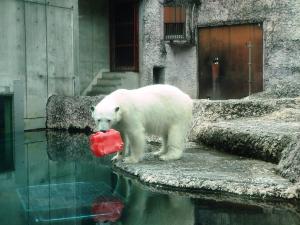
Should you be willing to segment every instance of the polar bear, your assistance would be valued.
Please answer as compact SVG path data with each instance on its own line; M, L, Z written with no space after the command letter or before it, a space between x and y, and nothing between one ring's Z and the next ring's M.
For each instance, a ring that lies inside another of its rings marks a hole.
M123 152L127 153L130 148L130 156L124 157L124 162L129 163L136 163L143 159L145 144L145 134L152 134L162 137L162 147L159 151L154 153L162 160L175 160L181 158L183 151L185 137L191 121L192 115L192 99L186 94L174 86L158 84L159 85L152 85L132 90L120 89L113 92L100 101L95 107L91 107L92 112L92 116L95 122L96 126L95 130L104 132L111 128L118 130L120 132L125 145ZM123 159L124 154L120 153L115 156L112 160L118 160Z

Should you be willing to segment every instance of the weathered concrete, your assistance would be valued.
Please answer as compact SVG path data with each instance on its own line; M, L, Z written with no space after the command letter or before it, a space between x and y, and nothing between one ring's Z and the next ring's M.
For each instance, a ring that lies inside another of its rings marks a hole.
M273 162L277 163L280 159L281 153L288 145L292 139L294 133L300 133L300 123L288 123L272 122L260 120L247 120L240 120L212 123L204 123L193 131L197 133L197 140L208 145L234 154L241 155Z
M109 71L109 13L109 1L103 0L78 0L79 18L78 17L79 23L79 63L80 85L80 91L81 95L91 82L92 82L93 78L103 71Z
M48 99L47 106L47 114L46 127L56 129L80 129L82 130L87 129L89 130L95 126L94 122L91 116L90 108L98 103L105 96L101 96L85 97L86 96L69 97L54 95Z
M13 82L16 80L22 80L25 84L25 89L23 95L25 96L24 113L25 130L31 129L44 128L46 113L45 107L48 96L53 94L70 95L76 94L76 90L74 83L78 75L77 66L78 40L77 29L78 13L77 0L66 0L62 1L52 0L47 1L33 0L29 1L9 0L2 0L0 3L0 28L1 32L0 43L0 84L12 92L17 91L13 89Z
M255 160L218 152L212 149L200 145L195 148L187 148L182 159L175 161L164 162L154 158L151 154L147 154L142 162L135 164L126 164L121 162L115 163L115 168L135 176L141 181L149 185L160 186L163 188L182 189L186 191L192 191L201 190L231 193L231 194L246 195L267 198L267 197L288 198L294 198L298 196L297 190L292 190L293 184L275 173L275 165L261 161Z
M279 163L279 167L275 169L277 165L251 159L247 159L216 152L203 146L189 147L182 160L164 163L147 155L144 161L136 165L126 165L119 162L116 166L132 174L138 175L140 180L153 184L162 184L180 188L218 190L239 194L280 197L287 198L296 196L297 188L291 182L299 181L300 169L299 146L298 142L300 133L300 98L286 98L286 99L234 100L222 101L194 100L194 118L190 133L188 137L190 141L201 143L212 146L220 150L229 152L233 154ZM71 97L53 96L48 100L47 109L47 128L66 129L74 128L83 129L91 129L94 125L90 113L90 106L94 105L101 100L104 96L86 97ZM149 148L156 148L158 139L154 137L150 137L147 142L152 143ZM213 171L211 180L207 180L209 176L205 171ZM242 178L249 169L251 174ZM277 171L286 178L276 175ZM236 173L230 175L235 169ZM231 180L236 177L241 179ZM178 173L181 169L184 173ZM261 169L262 174L257 168ZM227 166L227 170L223 169Z
M282 156L279 164L278 167L279 172L285 177L288 177L291 181L295 182L299 182L298 184L300 187L300 139L300 135L298 135L292 140L287 148L282 152Z
M239 100L217 100L213 101L207 100L194 100L194 110L193 108L194 119L196 123L207 121L213 122L223 120L229 120L248 117L258 117L266 115L272 113L281 109L290 108L292 109L298 107L300 104L300 98L286 98L284 99L255 99L247 100L249 99Z
M194 102L194 119L189 139L193 141L199 141L223 150L236 154L262 159L266 161L278 162L281 157L281 153L289 144L295 135L300 134L300 106L299 99L269 99L267 100L237 100L219 101L199 100Z
M300 134L300 98L291 98L289 99L264 99L216 101L202 100L195 101L194 106L194 119L189 139L193 141L201 142L214 147L231 153L278 163L280 165L278 169L281 174L293 181L298 181L300 176L299 167L300 162L297 156L297 144L293 144Z

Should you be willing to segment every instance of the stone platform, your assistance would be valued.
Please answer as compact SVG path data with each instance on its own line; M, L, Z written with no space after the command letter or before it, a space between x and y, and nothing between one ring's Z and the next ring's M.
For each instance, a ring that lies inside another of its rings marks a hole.
M298 196L297 189L289 180L282 177L276 173L276 165L274 164L221 152L215 150L198 144L191 147L187 147L183 156L180 160L165 162L156 158L150 153L146 154L144 160L136 164L126 164L122 162L117 162L114 166L115 169L129 174L139 179L142 183L164 189L183 190L188 192L207 191L252 196L250 197L271 198L285 198L283 199L295 198Z
M288 199L300 197L300 98L223 100L214 101L206 100L194 100L193 120L188 138L190 142L197 143L192 147L188 145L182 159L166 163L159 160L147 153L143 161L137 164L125 164L120 162L115 165L115 169L134 175L142 182L151 185L191 191L209 191L242 195L255 196L262 198L272 197ZM103 96L87 97L73 97L53 96L48 99L47 110L47 128L92 130L94 126L90 113L90 106L94 105L103 98ZM160 141L155 138L149 138L148 142L156 144ZM204 147L204 144L213 148Z

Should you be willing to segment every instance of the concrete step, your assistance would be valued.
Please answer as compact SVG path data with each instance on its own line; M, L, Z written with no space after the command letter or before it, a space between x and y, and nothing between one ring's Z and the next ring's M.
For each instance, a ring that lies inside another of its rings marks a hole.
M88 96L98 96L107 95L110 93L106 92L102 92L90 91L92 92L88 92L87 95Z
M102 74L102 78L105 79L118 79L118 78L120 79L126 77L137 76L137 73L135 72L105 72L103 73Z
M106 72L102 73L102 79L112 79L110 80L117 79L121 79L124 75L126 73L116 72Z
M100 93L110 93L118 89L120 87L117 85L108 85L104 86L100 85L94 85L92 88L91 92Z
M122 85L122 79L120 78L116 78L112 79L102 78L103 79L98 79L97 81L97 85L102 86L114 86L112 85L117 86Z
M230 153L277 163L281 160L281 154L284 150L288 146L295 135L300 135L300 113L298 109L299 105L299 100L295 99L270 99L266 100L232 100L220 101L194 100L194 118L192 128L189 136L189 140L197 142L201 142L219 149Z
M280 162L281 155L284 150L289 144L293 138L294 135L300 134L300 123L296 122L285 122L249 119L240 119L242 120L221 121L214 123L204 123L197 128L197 140L205 144L230 153L232 154L255 158L276 163Z

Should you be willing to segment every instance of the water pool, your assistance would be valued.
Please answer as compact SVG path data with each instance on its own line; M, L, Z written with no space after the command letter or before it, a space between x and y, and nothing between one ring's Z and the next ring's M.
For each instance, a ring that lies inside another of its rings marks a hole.
M297 205L285 202L271 201L259 201L251 199L235 197L224 199L221 194L188 194L154 190L143 185L134 179L112 170L110 161L110 157L102 158L95 158L90 154L86 134L70 134L66 132L44 131L37 131L24 133L24 142L13 143L14 147L1 156L1 163L10 164L0 169L0 225L49 224L80 224L84 225L93 224L144 225L258 225L300 225L300 210ZM6 161L12 158L15 160Z

